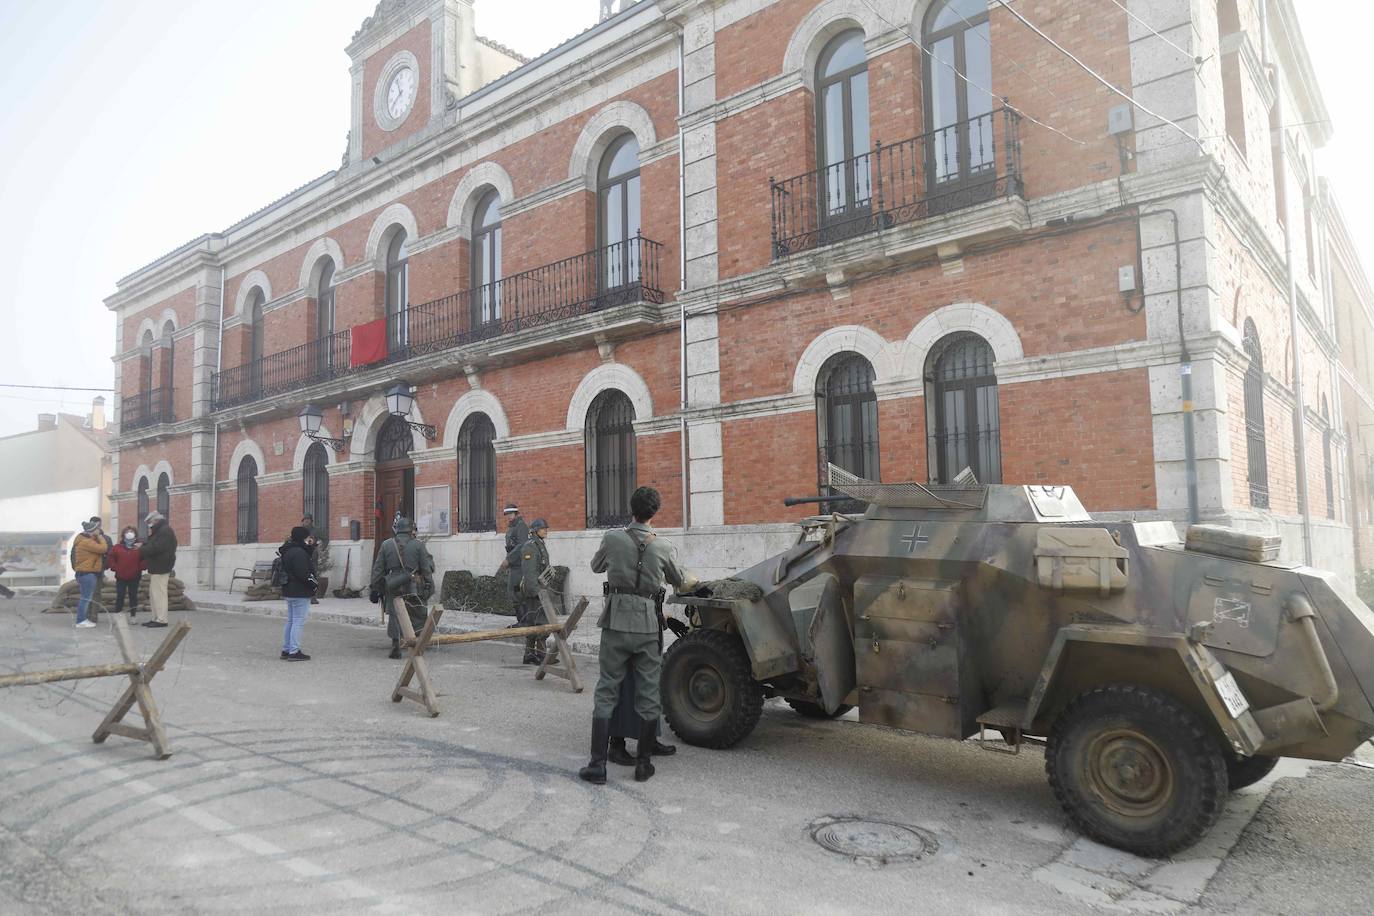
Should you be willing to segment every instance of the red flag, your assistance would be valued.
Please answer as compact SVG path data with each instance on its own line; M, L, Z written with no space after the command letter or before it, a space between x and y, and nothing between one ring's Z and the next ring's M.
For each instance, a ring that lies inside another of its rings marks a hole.
M387 323L384 318L351 328L351 366L356 367L369 365L384 360L387 355Z

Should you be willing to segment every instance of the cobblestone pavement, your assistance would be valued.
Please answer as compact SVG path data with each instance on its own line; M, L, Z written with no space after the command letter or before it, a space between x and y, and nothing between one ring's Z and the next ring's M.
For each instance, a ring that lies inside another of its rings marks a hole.
M1273 778L1235 795L1225 819L1208 840L1175 861L1143 860L1089 843L1073 834L1045 784L1041 755L998 756L964 743L919 738L850 721L814 723L771 701L755 734L738 748L721 753L685 747L642 786L618 767L604 789L580 783L575 772L585 759L592 695L571 693L562 681L535 682L511 645L447 646L431 656L443 714L430 720L416 704L388 701L399 664L385 660L386 641L376 629L313 621L304 632L310 663L279 662L281 623L270 618L202 611L187 615L195 629L154 685L173 743L174 757L154 762L147 745L117 737L95 746L89 736L122 686L114 679L0 690L0 913L550 913L801 913L1352 912L1368 910L1371 839L1360 821L1374 799L1374 770L1285 763ZM97 630L73 630L69 617L39 614L40 600L0 603L0 672L112 661L115 651L106 616ZM817 845L811 834L848 816L912 828L927 842L921 856L883 864L838 855ZM166 631L135 629L145 656Z

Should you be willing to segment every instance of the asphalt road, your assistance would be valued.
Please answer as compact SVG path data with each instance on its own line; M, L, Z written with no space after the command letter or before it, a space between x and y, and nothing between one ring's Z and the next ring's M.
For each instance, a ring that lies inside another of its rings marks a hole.
M280 621L199 611L184 649L153 682L175 750L169 761L154 761L147 744L116 737L97 747L89 736L124 685L114 679L0 690L0 913L599 913L801 913L1356 912L1371 910L1374 839L1363 823L1374 799L1374 769L1286 763L1267 781L1237 794L1211 837L1174 861L1142 860L1076 837L1046 787L1041 754L997 755L967 743L925 739L845 721L814 723L771 701L754 736L730 752L683 748L645 785L619 767L603 789L575 778L586 757L592 699L553 679L535 683L516 646L487 644L438 649L431 658L444 714L432 720L415 704L388 701L399 663L387 661L380 631L333 624L306 625L307 664L279 661ZM0 603L0 673L114 661L109 628L75 631L69 618L38 614L38 600ZM893 857L888 862L836 854L815 841L817 831ZM166 631L135 629L145 656Z

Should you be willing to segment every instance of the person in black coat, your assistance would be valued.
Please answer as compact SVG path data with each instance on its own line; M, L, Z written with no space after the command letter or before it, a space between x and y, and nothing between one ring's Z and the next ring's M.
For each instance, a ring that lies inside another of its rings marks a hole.
M311 657L302 652L300 646L301 633L310 608L310 598L316 594L317 585L313 553L314 546L311 542L309 528L298 526L292 529L290 540L278 550L282 583L282 594L287 603L287 616L281 658L288 661L306 661Z

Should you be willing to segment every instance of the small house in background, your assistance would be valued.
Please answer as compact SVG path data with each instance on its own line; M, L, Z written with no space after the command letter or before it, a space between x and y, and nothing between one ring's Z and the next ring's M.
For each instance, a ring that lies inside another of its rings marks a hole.
M67 558L71 541L81 521L99 515L110 525L112 477L104 398L96 397L89 415L39 414L36 430L0 438L0 566L5 567L0 582L11 588L59 584L72 575Z

